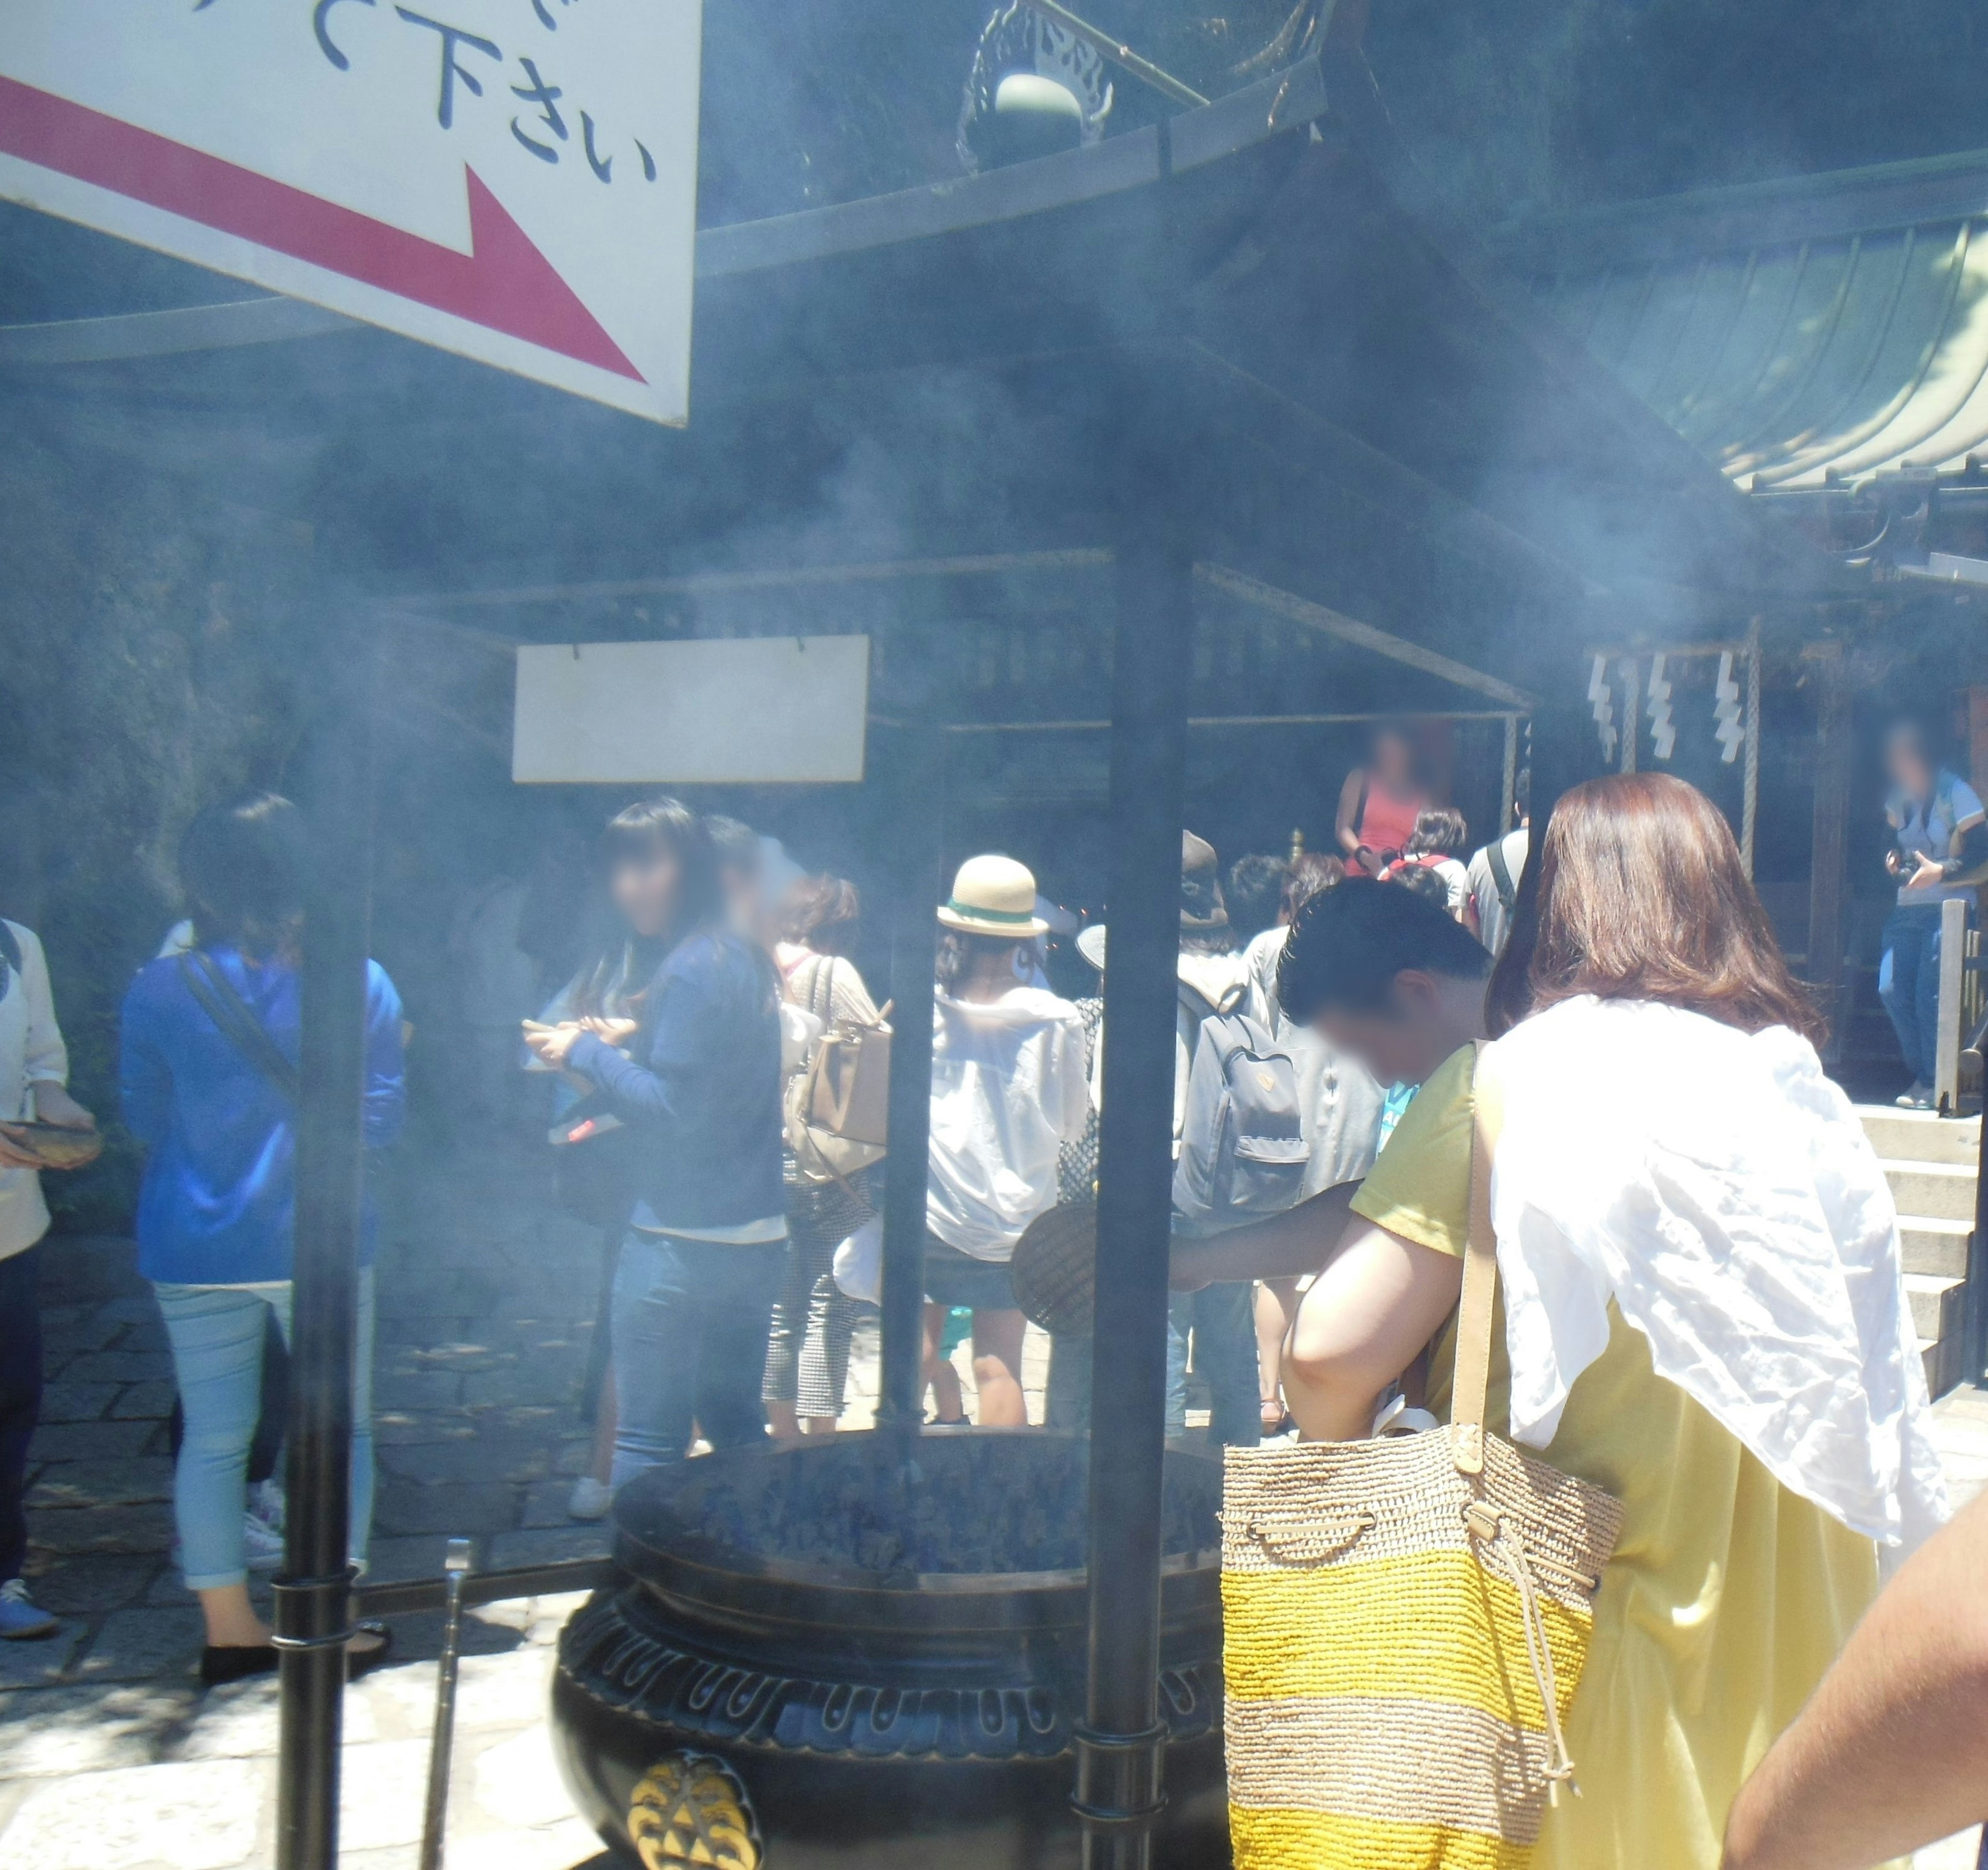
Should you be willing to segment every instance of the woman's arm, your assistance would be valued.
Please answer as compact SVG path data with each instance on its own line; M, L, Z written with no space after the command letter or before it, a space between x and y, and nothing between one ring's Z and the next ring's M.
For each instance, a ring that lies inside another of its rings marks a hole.
M369 1148L383 1148L398 1138L404 1122L406 1098L401 1001L390 978L376 963L370 964L363 1124L364 1142Z
M1364 1222L1306 1293L1286 1350L1283 1372L1286 1402L1305 1440L1363 1440L1370 1432L1377 1397L1408 1368L1457 1305L1462 1287L1462 1260Z
M1326 1189L1283 1213L1206 1239L1177 1239L1172 1246L1169 1284L1173 1289L1192 1291L1218 1282L1296 1277L1317 1272L1328 1263L1344 1237L1357 1180Z
M1988 1603L1980 1585L1988 1561L1988 1498L1976 1502L1905 1565L1859 1625L1803 1712L1770 1749L1733 1805L1725 1837L1724 1870L1850 1870L1901 1856L1988 1817Z
M120 1015L119 1067L120 1103L125 1126L142 1145L154 1148L164 1143L170 1129L172 1097L172 1073L156 1033L157 1012L142 975L127 992Z
M1364 784L1364 771L1357 767L1350 771L1343 783L1336 815L1335 835L1338 844L1348 859L1356 859L1361 846L1359 835L1355 828Z

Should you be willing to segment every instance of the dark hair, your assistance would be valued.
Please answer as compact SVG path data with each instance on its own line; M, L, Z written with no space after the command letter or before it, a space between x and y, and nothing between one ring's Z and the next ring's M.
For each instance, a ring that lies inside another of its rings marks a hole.
M1276 923L1290 866L1286 860L1269 854L1249 854L1238 859L1230 869L1228 879L1227 906L1232 924L1245 940Z
M1405 862L1386 871L1381 880L1391 886L1401 887L1449 913L1450 896L1448 883L1433 866L1416 862Z
M1668 774L1613 775L1574 787L1555 804L1540 852L1536 914L1519 916L1488 994L1489 1024L1501 1032L1530 1012L1579 996L1656 1001L1686 1008L1748 1032L1783 1024L1819 1043L1824 1021L1789 971L1725 818L1701 792Z
M723 869L758 871L763 866L764 853L757 833L741 821L730 816L715 814L705 815L702 822L715 854L716 867Z
M1308 851L1301 854L1289 865L1282 893L1282 910L1287 920L1294 920L1300 910L1313 897L1344 881L1347 873L1343 859L1330 853Z
M780 931L782 940L807 945L820 954L847 955L860 916L860 900L855 886L844 878L823 874L803 878L789 893Z
M1519 819L1524 819L1529 816L1532 776L1530 765L1519 769L1516 775L1511 802Z
M1468 833L1466 821L1460 812L1449 805L1425 805L1418 813L1415 827L1403 849L1403 856L1432 855L1457 858L1466 847Z
M1343 883L1313 897L1300 910L1286 939L1278 968L1278 998L1286 1016L1302 1024L1327 1008L1371 1012L1386 1008L1395 977L1405 970L1419 970L1461 981L1483 980L1490 970L1491 956L1445 910L1408 889L1351 876Z
M609 821L600 838L601 866L610 874L617 863L647 858L661 845L674 855L681 868L678 911L672 928L660 937L644 938L617 930L579 974L572 995L573 1011L581 1016L637 1008L644 988L667 955L688 934L722 919L716 856L706 822L674 798L660 796L626 807Z
M939 987L951 993L976 959L1003 952L1011 953L1024 944L1012 937L981 935L951 929L942 929L938 943L935 978Z
M305 878L305 839L302 814L291 802L274 793L265 792L201 811L189 824L178 847L179 872L201 947L233 944L253 954L265 954L293 940L303 913Z

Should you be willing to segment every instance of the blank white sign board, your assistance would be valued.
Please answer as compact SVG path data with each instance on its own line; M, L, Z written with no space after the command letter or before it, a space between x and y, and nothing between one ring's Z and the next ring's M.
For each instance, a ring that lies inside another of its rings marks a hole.
M512 778L522 783L825 783L860 781L864 775L870 640L864 635L519 646L517 655Z

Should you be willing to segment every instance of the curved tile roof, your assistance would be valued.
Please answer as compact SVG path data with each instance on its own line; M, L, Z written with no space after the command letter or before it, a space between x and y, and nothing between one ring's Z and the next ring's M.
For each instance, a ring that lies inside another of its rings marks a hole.
M1678 432L1742 486L1764 492L1855 484L1878 474L1962 472L1974 455L1988 456L1988 155L1979 154L1672 198L1501 230L1496 241L1575 335Z

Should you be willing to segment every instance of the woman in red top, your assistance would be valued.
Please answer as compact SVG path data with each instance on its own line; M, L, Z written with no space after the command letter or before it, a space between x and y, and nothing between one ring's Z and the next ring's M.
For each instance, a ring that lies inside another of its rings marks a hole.
M1375 730L1368 763L1350 771L1342 788L1336 820L1336 835L1351 869L1374 877L1400 856L1414 833L1418 815L1429 801L1416 778L1413 749L1405 732L1398 726L1384 724Z

